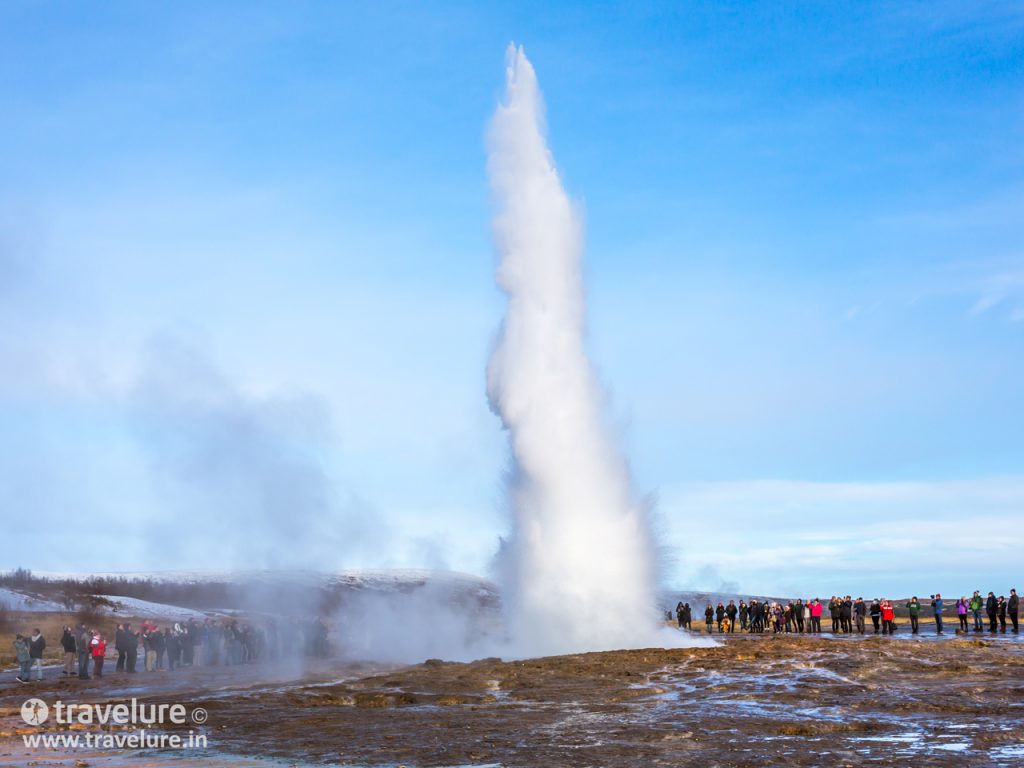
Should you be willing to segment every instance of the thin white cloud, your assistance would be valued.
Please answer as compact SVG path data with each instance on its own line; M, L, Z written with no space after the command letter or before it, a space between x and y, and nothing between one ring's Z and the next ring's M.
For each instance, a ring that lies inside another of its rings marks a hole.
M683 567L673 581L686 587L707 564L713 564L724 578L739 583L745 592L774 594L792 587L832 593L837 590L893 594L914 591L937 582L946 592L981 579L1009 578L1024 540L1018 524L1024 515L1024 474L971 480L878 483L769 480L691 484L662 490L660 507L671 545L683 552Z
M969 311L969 315L978 315L984 313L1002 301L1004 297L998 294L990 294L980 297L977 302L973 305Z

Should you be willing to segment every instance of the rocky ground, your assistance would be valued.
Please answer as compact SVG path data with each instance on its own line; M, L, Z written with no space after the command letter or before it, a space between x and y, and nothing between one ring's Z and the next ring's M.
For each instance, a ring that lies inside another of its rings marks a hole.
M464 664L433 661L406 669L328 665L302 672L301 680L284 671L268 680L267 670L198 670L79 686L78 681L47 683L31 691L42 698L175 701L205 708L209 718L202 727L184 726L208 735L209 749L166 758L155 753L26 753L19 735L33 731L19 718L26 687L0 689L3 740L0 763L62 765L81 759L92 765L315 765L502 766L807 765L912 764L916 766L1024 765L1024 645L1014 638L985 636L943 639L734 636L716 648L620 651L517 661L490 659Z

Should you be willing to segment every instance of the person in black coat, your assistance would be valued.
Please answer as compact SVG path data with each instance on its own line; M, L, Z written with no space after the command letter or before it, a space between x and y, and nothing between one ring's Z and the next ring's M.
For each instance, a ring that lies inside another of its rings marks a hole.
M1007 608L1012 627L1012 633L1018 633L1018 625L1019 619L1018 615L1019 611L1019 600L1015 589L1011 589L1009 599L1007 602Z
M850 596L846 596L840 603L840 623L842 632L849 634L852 632L852 600Z
M997 601L993 592L989 591L986 603L986 610L989 620L989 631L993 633L997 631Z
M32 668L35 669L38 681L43 680L43 654L46 647L46 641L37 627L29 639L29 649Z
M683 627L688 630L692 630L692 610L688 603L683 603Z
M124 624L118 624L115 634L115 649L117 653L116 672L124 671L127 657L127 651Z
M705 611L705 618L707 629L708 634L711 634L713 630L714 618L714 610L709 602Z
M76 651L78 658L78 675L79 679L90 679L89 670L89 663L91 656L91 645L92 635L84 623L80 623L78 629L76 636Z
M61 639L61 643L64 653L64 660L63 675L75 675L76 641L74 632L70 626L65 626L63 632Z
M1004 596L1000 596L997 601L997 614L1001 632L1005 633L1006 629L1007 607L1007 602Z
M166 649L165 634L156 628L151 634L151 648L156 652L155 663L155 669L160 670L164 669L164 658L167 648Z
M869 614L873 623L874 633L878 635L880 627L881 608L879 599L876 598L869 606Z
M720 601L717 607L715 613L716 620L719 633L723 633L723 623L726 613L725 608Z
M735 628L736 618L738 613L738 609L735 604L731 599L724 611L729 618L730 622L730 632L734 632Z
M164 630L164 641L166 653L168 661L168 668L175 671L180 665L180 655L181 649L180 640L180 636L174 632L169 627Z
M123 635L126 657L126 661L125 668L127 673L137 673L136 669L138 653L139 639L138 633L133 631L130 622L124 625Z

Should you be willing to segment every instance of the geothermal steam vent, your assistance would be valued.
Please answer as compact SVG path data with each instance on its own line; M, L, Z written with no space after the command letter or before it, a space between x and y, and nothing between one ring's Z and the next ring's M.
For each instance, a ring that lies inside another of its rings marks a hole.
M493 230L500 261L496 280L508 298L499 340L487 366L487 391L492 406L509 432L514 465L507 488L513 516L512 531L500 558L502 594L514 648L524 654L532 655L665 644L657 635L655 555L647 512L635 494L627 464L611 437L605 421L603 393L584 346L585 302L581 272L582 228L578 213L563 188L545 139L543 103L534 70L521 49L510 46L507 53L507 92L490 125L488 171L496 207Z

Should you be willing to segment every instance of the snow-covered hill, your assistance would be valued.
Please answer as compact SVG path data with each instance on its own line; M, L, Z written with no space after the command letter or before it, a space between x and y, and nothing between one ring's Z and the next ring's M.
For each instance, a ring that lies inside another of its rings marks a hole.
M60 611L61 605L29 594L29 589L59 600L66 591L81 592L99 598L99 609L123 615L171 619L205 614L212 607L217 614L240 610L259 613L319 613L371 597L404 596L411 595L431 601L486 609L497 608L499 601L497 587L487 580L471 574L421 569L353 569L330 573L312 572L194 570L114 572L33 572L29 586L0 593L0 602L4 602L4 593L10 609L21 611ZM118 605L112 610L102 606L108 600ZM82 586L69 589L65 582L74 582Z
M495 585L483 577L455 571L420 569L349 569L335 572L254 570L250 571L204 570L131 571L81 572L33 571L34 576L55 581L70 580L80 582L95 580L119 580L174 584L215 584L282 583L307 583L311 585L339 585L355 589L371 589L381 591L405 591L411 588L433 585L447 586L480 591L487 594L496 593Z
M189 619L201 620L214 612L206 613L186 608L124 596L106 595L100 595L100 597L111 602L114 607L108 611L114 615L137 618L150 618L160 620L187 621Z
M0 605L10 611L29 612L50 612L63 610L63 606L56 602L24 592L12 590L4 587L0 587Z

